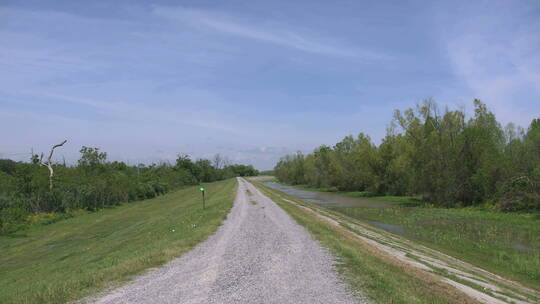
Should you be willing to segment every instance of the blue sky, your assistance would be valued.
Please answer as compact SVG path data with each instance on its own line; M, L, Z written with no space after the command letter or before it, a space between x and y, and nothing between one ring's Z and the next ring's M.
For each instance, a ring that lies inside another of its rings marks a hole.
M56 156L74 162L82 145L100 147L113 159L135 163L173 160L178 153L186 153L198 158L220 153L234 162L252 164L261 169L270 169L281 155L299 150L308 152L320 144L333 144L346 135L367 132L377 143L382 137L395 109L405 109L430 96L443 105L472 112L472 98L481 98L503 123L514 122L525 127L540 113L540 3L536 1L376 1L5 1L0 2L0 157L26 159L31 148L36 152L46 151L53 144L66 138L70 141Z

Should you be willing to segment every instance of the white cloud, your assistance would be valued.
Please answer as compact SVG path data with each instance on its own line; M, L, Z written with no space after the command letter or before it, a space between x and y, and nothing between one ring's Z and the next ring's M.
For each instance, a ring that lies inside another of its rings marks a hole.
M244 38L272 44L311 53L330 56L341 57L349 57L360 58L366 60L387 60L392 59L390 55L369 50L340 44L329 39L319 38L315 38L309 35L300 33L292 29L286 28L275 28L270 29L240 22L235 20L230 16L199 10L180 8L156 7L153 12L159 16L173 20L178 21L186 22L198 27L204 27L213 31Z
M114 101L106 101L89 98L46 93L37 95L43 97L81 105L90 106L100 111L103 111L128 121L135 121L141 123L160 124L187 125L192 127L208 129L238 135L246 135L245 131L239 128L234 127L230 124L224 123L218 119L210 117L207 119L196 119L204 113L194 113L192 109L182 109L157 107L153 105L138 104L131 102L130 103Z
M540 30L540 22L528 20L520 17L529 9L525 7L513 8L504 8L504 12L493 10L487 10L481 15L471 12L471 16L464 18L452 28L450 35L445 35L448 55L455 73L470 89L472 94L487 103L493 110L499 119L506 123L512 121L527 126L533 118L537 118L540 107L540 45L540 36L536 35Z

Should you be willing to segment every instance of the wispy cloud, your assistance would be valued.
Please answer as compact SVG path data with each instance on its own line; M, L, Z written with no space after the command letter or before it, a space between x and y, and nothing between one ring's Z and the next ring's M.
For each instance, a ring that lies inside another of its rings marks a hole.
M513 7L503 9L504 15L494 10L487 10L485 15L465 18L455 26L453 35L447 36L446 44L448 55L455 73L470 89L475 96L482 99L492 107L497 115L505 122L513 121L525 125L538 114L530 111L530 105L538 103L540 96L540 54L538 50L540 46L540 36L531 34L540 31L540 21L533 22L526 24L513 25L512 20L519 19L519 16L527 11L527 7L521 6L517 8Z
M0 7L0 135L5 141L0 152L25 152L30 145L43 144L44 150L59 137L68 136L75 156L80 145L99 146L123 159L125 153L142 160L155 157L155 150L166 151L158 157L173 157L178 152L206 155L218 152L268 168L283 152L280 147L308 151L317 145L334 143L346 134L366 131L375 138L383 136L393 108L411 107L416 100L429 96L447 99L481 97L501 120L527 124L540 108L540 46L538 5L533 2L505 3L494 1L472 4L468 3L400 5L381 3L366 6L362 1L353 1L346 5L335 5L329 2L305 3L275 0L265 2L249 1L240 6L235 2L212 3L195 1L187 7L165 6L154 1L137 1L107 5L68 5L62 2L46 5L11 3ZM441 14L430 19L425 10L439 10ZM446 52L442 53L435 39L440 39ZM276 148L256 150L264 146ZM526 8L532 4L536 11Z
M80 105L90 106L100 111L104 111L116 116L130 121L134 121L150 123L187 125L192 127L208 129L238 135L242 135L246 132L227 123L222 123L222 120L216 119L212 117L208 119L196 119L202 113L195 113L186 109L182 112L175 108L165 109L147 105L114 101L108 101L96 100L91 98L53 94L39 94L43 97L54 99L66 102L74 103ZM155 117L159 117L159 121L156 121Z
M304 34L291 28L275 27L271 29L241 22L230 16L207 11L182 8L156 7L153 12L159 16L177 21L186 22L199 27L204 27L220 33L226 34L248 39L294 49L310 53L338 57L343 57L360 58L366 60L388 60L392 58L389 54L370 50L366 48L362 48L341 44L328 38L314 37L315 35Z

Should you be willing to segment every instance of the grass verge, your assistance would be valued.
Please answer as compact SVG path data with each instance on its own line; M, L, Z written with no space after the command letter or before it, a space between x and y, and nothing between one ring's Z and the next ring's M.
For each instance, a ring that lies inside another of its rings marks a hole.
M397 205L390 208L360 208L336 207L331 209L350 217L366 221L375 221L399 226L406 232L405 236L430 247L510 279L518 281L529 287L540 290L540 221L532 214L510 214L463 208L457 209L411 207Z
M377 303L478 303L460 292L431 277L429 273L413 269L363 243L348 230L334 227L324 222L314 215L291 203L284 201L281 197L277 192L260 184L256 184L257 187L292 216L299 224L307 228L310 233L325 247L339 259L338 269L348 281L354 292L359 292L365 295L370 299Z
M423 204L422 200L420 196L378 196L368 191L341 191L334 187L325 188L308 186L309 185L288 185L302 189L311 191L324 192L329 192L345 196L359 198L368 198L374 200L397 203L410 206L415 206ZM276 180L275 180L275 182L282 183Z
M369 197L368 200L377 200L394 203L380 208L367 207L360 204L354 207L331 207L332 210L361 221L370 223L378 227L401 235L414 241L485 269L491 272L521 283L526 286L540 291L540 213L505 213L477 208L437 208L432 205L422 203L419 198L411 197L381 196L383 197ZM335 192L336 197L342 196L357 197L359 201L364 199L363 192ZM293 186L307 190L328 192L328 189L314 188L303 186Z
M230 210L236 191L236 179L206 184L206 210L202 210L199 186L190 187L152 199L123 205L75 217L44 226L33 227L23 232L7 236L0 236L0 303L62 303L76 300L95 293L108 287L117 286L148 268L158 266L186 252L215 232Z

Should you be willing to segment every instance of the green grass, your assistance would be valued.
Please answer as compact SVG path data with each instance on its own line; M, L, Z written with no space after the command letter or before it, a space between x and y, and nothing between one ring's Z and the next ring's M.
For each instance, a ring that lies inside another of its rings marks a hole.
M405 229L406 236L414 239L426 245L511 279L519 281L532 288L540 289L540 221L536 214L503 213L470 209L466 208L456 209L412 207L400 204L389 208L336 207L332 209L348 216L358 219L399 225ZM529 248L516 249L520 246L525 246Z
M376 303L462 303L464 299L440 286L425 281L415 276L409 271L376 255L365 247L331 226L317 219L312 215L305 212L295 205L285 201L278 197L275 190L256 184L263 192L286 211L301 225L307 228L310 233L325 247L329 249L333 255L339 259L338 269L347 280L354 291L361 292L371 299ZM282 196L287 196L281 193Z
M266 182L278 182L280 181L276 178L272 176L266 176L268 177L262 176L257 176L255 177L247 177L248 180Z
M387 202L391 202L401 204L407 206L419 206L423 205L423 203L420 197L410 196L376 196L374 197L370 197L371 199L383 201Z
M417 196L377 196L371 192L367 191L340 191L335 187L314 187L306 185L289 185L291 186L306 190L322 192L330 192L341 195L350 197L363 198L369 198L375 200L381 200L381 201L398 203L408 205L421 205L422 203L421 197ZM276 180L276 182L280 182Z
M201 196L198 186L186 188L154 199L126 204L97 212L80 215L44 226L35 226L10 236L0 236L0 303L63 303L79 299L111 286L116 286L149 268L160 265L186 252L215 232L231 208L236 188L236 179L206 184L206 209L202 211Z
M394 203L390 207L382 208L350 207L333 207L332 209L346 215L358 219L402 226L406 233L405 237L411 238L423 244L503 276L520 282L532 288L540 290L540 213L504 213L478 208L436 208L430 204L423 203L420 197L408 196L372 196L367 192L344 192L329 188L316 188L303 185L294 185L296 187L314 191L329 192L344 196L362 198L367 197L371 200L377 200Z
M278 181L275 181L286 185L292 186L303 189L307 190L323 192L339 192L339 190L335 187L318 187L307 185L302 185L304 184L298 185L289 184Z

